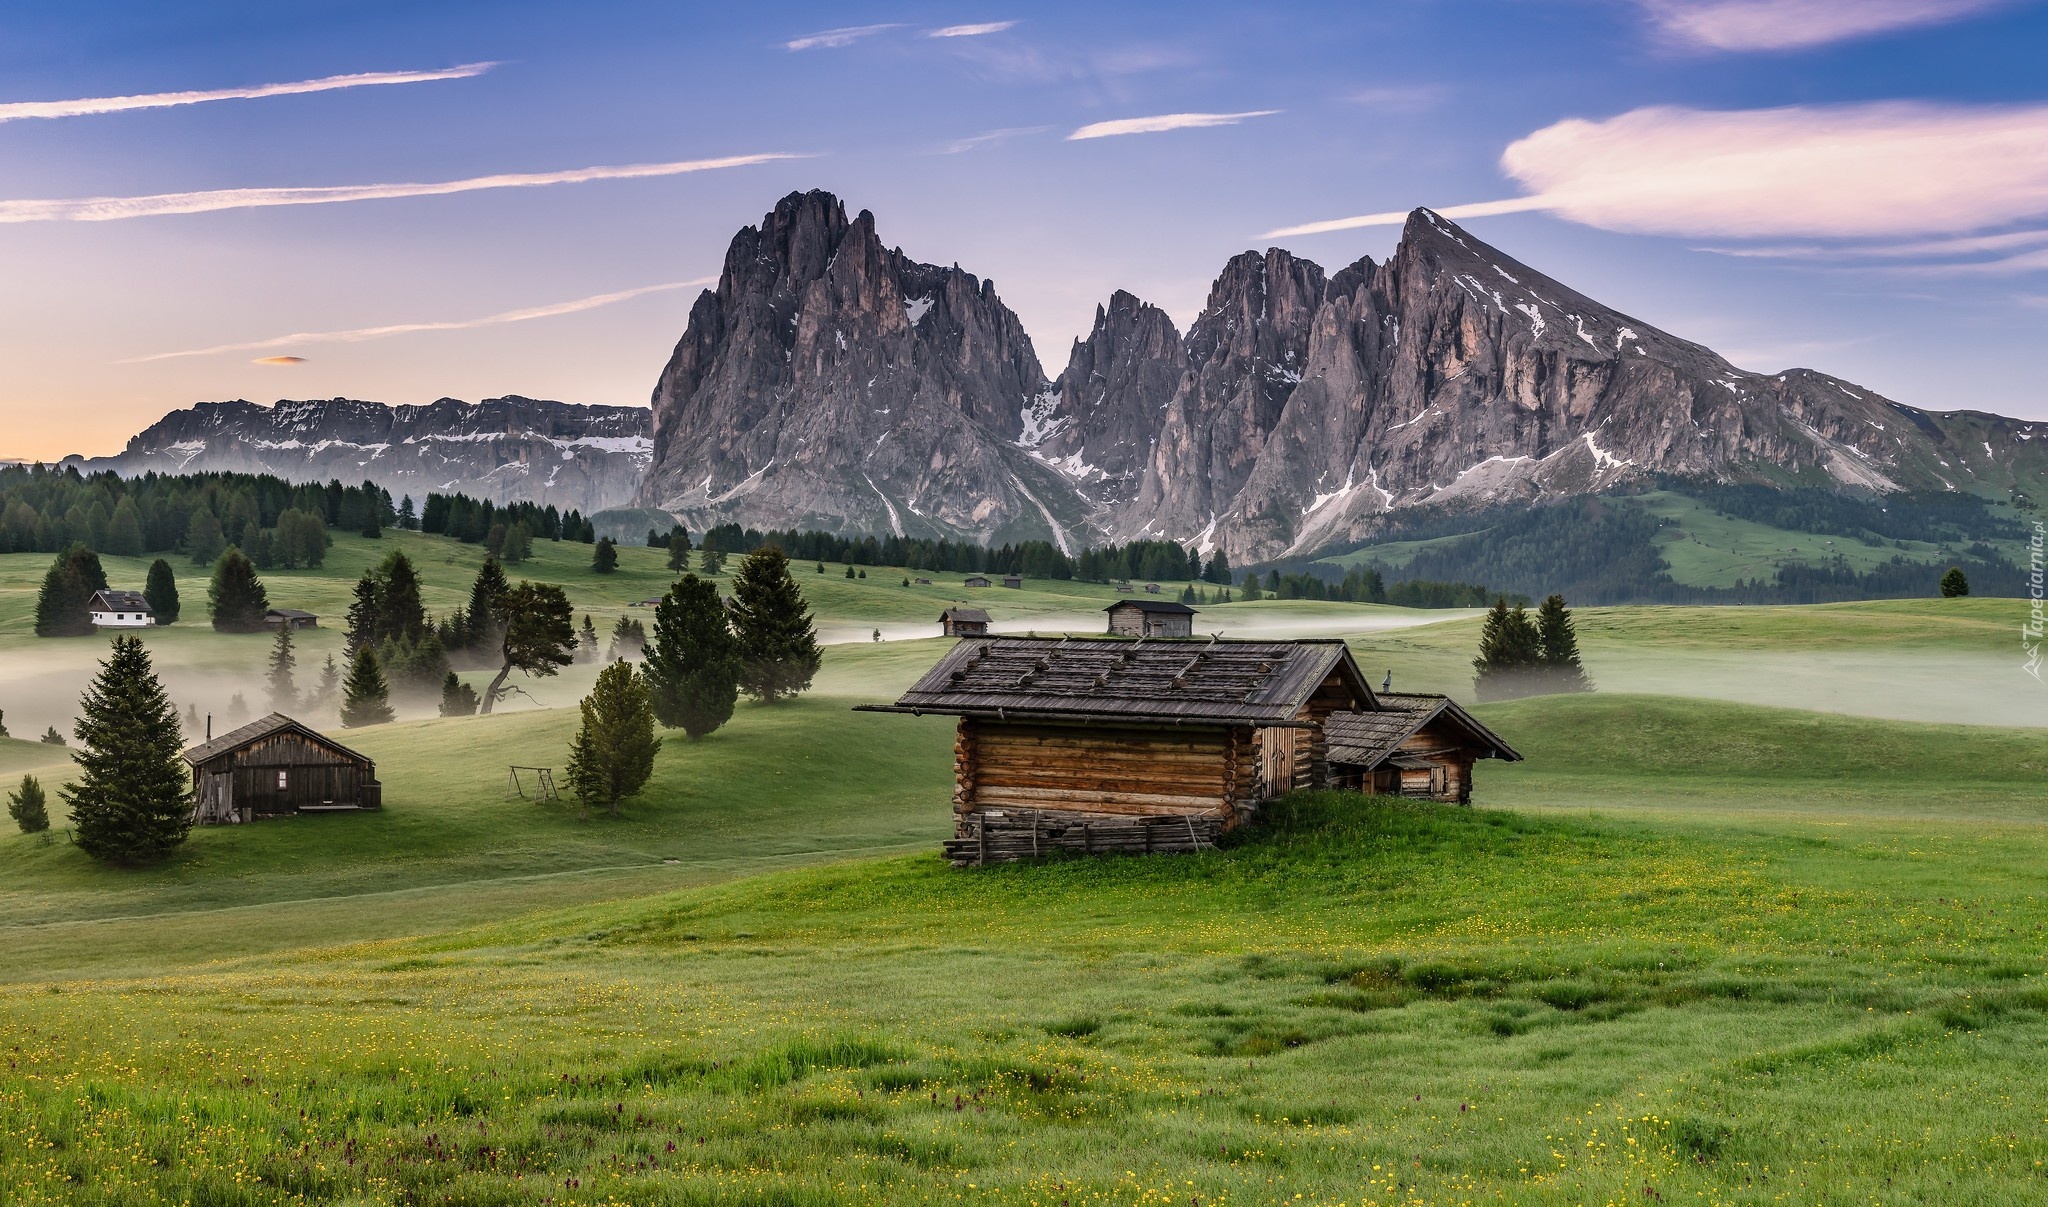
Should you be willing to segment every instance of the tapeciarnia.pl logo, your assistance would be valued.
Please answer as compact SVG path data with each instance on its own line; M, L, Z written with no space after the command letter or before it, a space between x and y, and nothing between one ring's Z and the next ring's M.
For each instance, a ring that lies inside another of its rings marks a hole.
M2030 570L2028 582L2031 605L2029 616L2022 626L2022 645L2026 658L2023 669L2041 682L2048 682L2043 679L2043 648L2044 630L2048 630L2048 616L2044 616L2044 604L2048 604L2048 563L2048 558L2044 558L2044 544L2048 544L2048 524L2036 521L2030 543Z

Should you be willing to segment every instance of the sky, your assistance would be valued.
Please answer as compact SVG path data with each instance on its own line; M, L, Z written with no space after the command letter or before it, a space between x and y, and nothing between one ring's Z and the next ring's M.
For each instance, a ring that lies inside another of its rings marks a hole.
M0 458L108 454L167 411L203 400L353 397L400 404L517 395L642 406L732 235L792 189L825 188L874 215L885 242L994 280L1054 375L1109 293L1121 287L1164 308L1185 329L1229 255L1278 244L1330 268L1391 252L1405 210L1432 206L1522 261L1645 322L1713 347L1749 370L1817 367L1913 405L2048 418L2039 362L2048 315L2048 1L2034 0L1353 0L1343 3L553 3L393 1L162 4L79 0L0 11Z

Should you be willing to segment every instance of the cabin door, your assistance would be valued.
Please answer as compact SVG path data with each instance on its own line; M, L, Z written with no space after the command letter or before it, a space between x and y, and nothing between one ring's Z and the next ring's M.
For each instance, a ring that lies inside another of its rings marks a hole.
M1296 731L1291 729L1267 728L1259 731L1260 771L1260 799L1271 799L1290 791L1293 786L1294 754Z

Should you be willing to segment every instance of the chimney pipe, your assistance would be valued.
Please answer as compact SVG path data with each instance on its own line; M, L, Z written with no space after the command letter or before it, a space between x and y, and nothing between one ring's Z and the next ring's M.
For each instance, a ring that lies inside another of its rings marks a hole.
M212 738L212 716L209 712L206 717L206 733L205 740L210 742Z

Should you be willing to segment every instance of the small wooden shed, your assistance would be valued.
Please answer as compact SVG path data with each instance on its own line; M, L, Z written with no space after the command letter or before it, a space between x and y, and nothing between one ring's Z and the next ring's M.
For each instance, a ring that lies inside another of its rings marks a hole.
M1093 637L1048 638L997 636L964 639L893 705L861 705L861 710L956 716L954 836L945 849L959 866L1035 856L1060 848L1090 851L1187 851L1206 847L1253 816L1263 802L1293 789L1322 786L1328 778L1321 723L1332 713L1376 709L1373 693L1342 641L1159 641Z
M1021 589L1023 585L1023 578L1019 575L1005 575L1002 580L1002 586L1011 589Z
M991 580L983 576L975 575L963 579L963 586L970 588L986 588L992 585Z
M956 637L987 635L991 619L985 610L954 607L941 612L942 635Z
M284 628L294 630L318 628L318 615L303 610L284 608L273 608L266 613L265 622L273 630Z
M370 810L381 808L381 786L372 760L282 714L275 713L185 751L183 757L193 770L195 824L228 824L299 812Z
M1463 804L1471 803L1473 763L1482 758L1521 761L1521 755L1454 701L1442 695L1378 692L1379 711L1334 713L1324 723L1332 787Z
M1105 609L1108 615L1108 632L1113 635L1152 637L1188 637L1192 635L1192 618L1196 610L1183 603L1160 600L1132 600L1119 600Z

